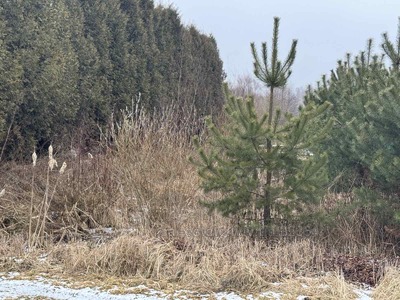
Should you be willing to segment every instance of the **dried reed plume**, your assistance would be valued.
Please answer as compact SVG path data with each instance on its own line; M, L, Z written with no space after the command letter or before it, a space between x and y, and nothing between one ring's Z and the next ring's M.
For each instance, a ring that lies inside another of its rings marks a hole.
M66 162L63 163L59 171L59 175L53 187L51 194L50 193L51 184L50 183L50 176L51 172L56 165L57 168L57 162L53 155L53 148L51 144L48 149L49 155L45 189L42 202L40 203L39 208L38 215L34 215L34 187L35 171L32 175L31 199L30 212L29 225L28 244L30 249L35 248L39 246L44 246L45 242L46 234L46 223L50 219L48 215L50 206L55 194L58 182L60 177L65 171L67 166ZM37 156L35 152L32 155L32 164L35 168L37 160ZM35 228L33 231L33 223L34 219L36 222Z

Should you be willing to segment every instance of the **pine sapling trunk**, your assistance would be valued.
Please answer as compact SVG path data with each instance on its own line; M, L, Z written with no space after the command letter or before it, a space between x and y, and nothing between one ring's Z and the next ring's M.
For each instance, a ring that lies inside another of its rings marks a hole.
M272 172L269 170L267 170L267 175L265 189L265 202L263 218L263 224L266 228L271 222L271 202L270 195L269 191L271 186L272 180ZM272 128L273 110L273 106L274 88L272 85L270 88L270 93L268 119L268 126L270 130ZM267 138L267 153L270 153L272 150L272 142L270 138Z
M259 56L254 43L251 43L251 48L254 60L254 75L263 82L266 86L270 88L269 102L268 121L267 127L270 131L267 137L267 154L272 153L272 137L274 134L272 131L273 107L274 88L284 87L286 84L288 79L291 74L291 70L296 54L297 40L293 40L289 53L285 61L279 61L278 57L279 18L274 16L274 24L270 62L268 62L268 48L266 42L262 43L261 52L262 56ZM267 180L265 184L264 214L263 217L264 227L266 230L267 225L271 223L272 196L270 191L272 183L272 170L267 167Z
M268 120L268 127L270 128L272 127L273 113L273 102L274 92L274 88L272 85L270 88L269 103ZM272 143L269 150L269 152L272 148ZM270 143L272 142L268 139L268 140Z

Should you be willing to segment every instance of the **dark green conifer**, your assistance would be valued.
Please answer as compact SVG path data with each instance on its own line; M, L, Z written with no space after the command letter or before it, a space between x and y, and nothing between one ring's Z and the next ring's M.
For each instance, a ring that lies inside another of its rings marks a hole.
M324 180L324 172L325 156L309 153L308 149L314 144L320 141L326 134L331 124L319 129L318 134L308 135L307 128L317 116L323 113L329 106L328 102L317 108L310 105L304 108L298 117L290 117L284 126L279 126L280 113L276 114L271 126L268 125L268 113L258 118L254 105L253 98L244 99L228 96L226 108L227 124L223 128L219 128L208 118L207 124L212 136L210 143L206 148L208 152L198 145L199 153L199 160L190 159L199 167L199 172L205 192L216 191L220 193L220 197L204 204L212 210L216 210L227 216L243 216L249 211L256 213L267 205L271 208L271 215L281 218L290 216L293 212L300 213L305 210L321 193L320 187ZM272 140L275 146L269 151L266 146L267 140ZM268 173L272 174L273 182L268 184ZM270 225L271 219L266 223Z
M213 201L203 203L210 208L218 210L224 215L234 215L241 216L249 210L256 212L263 209L263 224L267 234L273 215L280 218L289 216L295 211L297 215L306 208L312 200L318 198L320 187L324 180L324 166L326 159L322 154L309 152L310 148L324 138L331 125L330 121L311 134L308 128L318 116L325 113L330 104L326 103L320 106L308 105L302 109L298 117L287 115L287 120L282 126L280 121L281 115L278 110L273 116L272 111L258 118L252 98L244 99L227 95L226 115L228 120L223 128L219 128L212 122L211 118L207 119L207 125L211 133L210 147L206 146L207 152L198 143L199 157L198 161L191 159L198 167L203 186L206 192L216 191L220 193L220 197ZM255 57L255 73L271 90L270 105L273 100L273 92L275 88L282 87L286 82L295 54L296 41L294 42L288 58L283 65L277 58L277 51L278 19L275 19L272 62L270 69L267 57L266 44L263 44L262 61L258 58L252 45L253 53Z
M397 50L399 43L395 45L389 41L388 37L385 33L382 48L389 57L392 67L388 69L382 60L382 56L372 54L372 40L368 41L367 50L362 52L352 60L349 55L345 62L339 61L337 68L333 71L329 80L323 77L322 82L315 90L310 90L305 98L308 103L322 103L329 100L334 106L327 114L322 115L317 126L333 116L335 123L329 135L329 138L319 145L319 149L328 153L329 159L328 167L330 178L338 183L337 188L341 190L348 190L355 187L365 187L393 192L397 190L400 173L397 174L400 144L397 144L396 132L400 129L398 119L400 109L399 92L398 88L400 79L397 63L398 59Z
M35 145L40 153L52 141L56 146L62 141L69 147L78 134L84 142L98 138L100 129L106 126L113 115L113 120L118 121L122 111L136 106L139 93L141 94L141 109L161 114L166 107L174 106L180 113L191 111L220 112L223 100L222 92L223 70L215 40L198 32L194 27L187 28L183 26L177 12L170 7L155 7L153 0L57 0L53 1L28 0L24 1L0 1L0 103L3 108L0 113L0 144L7 159L29 157ZM190 35L195 38L186 39ZM178 124L181 118L176 118Z
M400 33L393 43L387 34L383 34L382 53L372 53L372 40L368 40L367 49L354 58L348 55L344 61L339 61L338 66L331 73L329 78L324 77L315 90L310 88L306 98L306 103L322 103L329 100L333 105L332 110L318 117L314 127L321 126L328 118L332 118L336 121L329 134L329 138L318 145L315 151L326 151L328 156L327 170L334 190L339 191L351 192L357 200L350 205L362 207L362 211L374 216L379 231L386 225L398 225L400 218L399 206L400 156L400 143L397 135L400 130L400 82L399 63ZM383 54L389 59L390 67L385 63Z

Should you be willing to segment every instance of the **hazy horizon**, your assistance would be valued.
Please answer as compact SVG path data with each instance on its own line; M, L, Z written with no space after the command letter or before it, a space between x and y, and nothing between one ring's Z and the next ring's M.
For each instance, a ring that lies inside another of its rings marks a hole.
M217 42L221 57L224 63L224 68L229 80L234 80L237 76L252 74L252 59L250 49L250 43L255 42L259 49L262 41L266 41L270 46L273 26L273 16L281 17L280 30L280 58L285 59L293 39L298 39L297 54L289 84L294 87L304 87L319 80L323 74L327 74L336 67L337 61L345 57L346 53L356 54L365 49L368 38L374 38L375 50L380 52L381 34L387 31L392 41L396 38L398 21L400 13L400 1L390 0L375 1L371 0L355 0L351 1L337 0L318 1L308 0L301 1L287 0L276 1L254 0L247 1L231 0L207 0L199 1L177 0L160 0L155 2L165 5L173 5L179 12L184 23L194 25L203 33L213 35Z

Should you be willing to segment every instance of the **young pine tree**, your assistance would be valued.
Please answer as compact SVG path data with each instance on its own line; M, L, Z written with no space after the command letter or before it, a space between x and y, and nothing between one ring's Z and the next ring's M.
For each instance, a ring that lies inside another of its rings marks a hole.
M212 210L217 210L226 216L241 215L251 209L263 210L263 223L265 230L268 230L272 216L287 217L295 211L300 212L316 199L321 185L324 181L323 167L326 160L324 155L308 155L308 149L323 139L332 124L328 122L310 135L306 129L312 124L313 120L325 112L331 104L327 102L320 106L308 105L302 109L298 117L287 115L287 121L285 125L279 126L281 115L278 110L273 116L272 111L258 118L252 98L243 99L228 95L228 90L226 86L227 103L225 108L227 119L225 126L219 128L208 118L206 122L211 134L210 141L205 150L197 143L199 154L199 160L191 160L199 167L199 172L205 192L216 191L217 199L202 203ZM275 19L273 57L270 70L268 67L266 46L263 45L263 58L261 62L256 56L256 72L272 90L270 104L273 100L273 89L283 86L289 75L289 68L293 62L296 42L287 61L283 64L277 60L277 19Z
M316 134L308 135L306 129L316 117L323 113L330 105L326 103L318 107L308 105L303 109L298 117L289 117L284 126L279 126L280 113L276 113L270 127L268 123L268 114L258 117L255 108L253 98L244 99L231 96L227 96L226 112L227 120L224 128L218 128L208 117L207 125L211 135L207 151L198 145L199 160L191 160L198 166L203 188L206 193L216 191L219 197L211 202L202 202L208 208L221 212L224 216L243 215L250 210L263 210L267 205L270 209L271 215L263 217L271 218L272 212L278 217L288 217L295 211L299 213L304 210L318 198L321 185L325 182L324 170L325 156L316 154L310 155L307 150L314 144L323 138L330 127L330 122ZM268 139L275 144L269 151L266 146ZM263 221L264 227L267 231L271 220ZM272 180L268 183L268 174L271 174Z
M257 78L269 88L269 98L268 121L267 126L272 127L273 114L274 90L285 86L289 77L291 74L291 70L296 54L297 40L294 40L287 58L283 64L278 58L278 46L279 24L279 18L275 17L274 20L274 26L272 44L272 54L270 64L268 61L268 56L267 45L264 41L262 45L262 58L260 59L257 53L254 42L251 46L254 62L254 73ZM268 200L264 208L264 226L268 223L271 218L271 205ZM266 183L267 187L271 187L272 177L272 172L267 171L267 179ZM272 151L272 139L267 139L266 143L267 153ZM266 199L271 198L267 194Z

